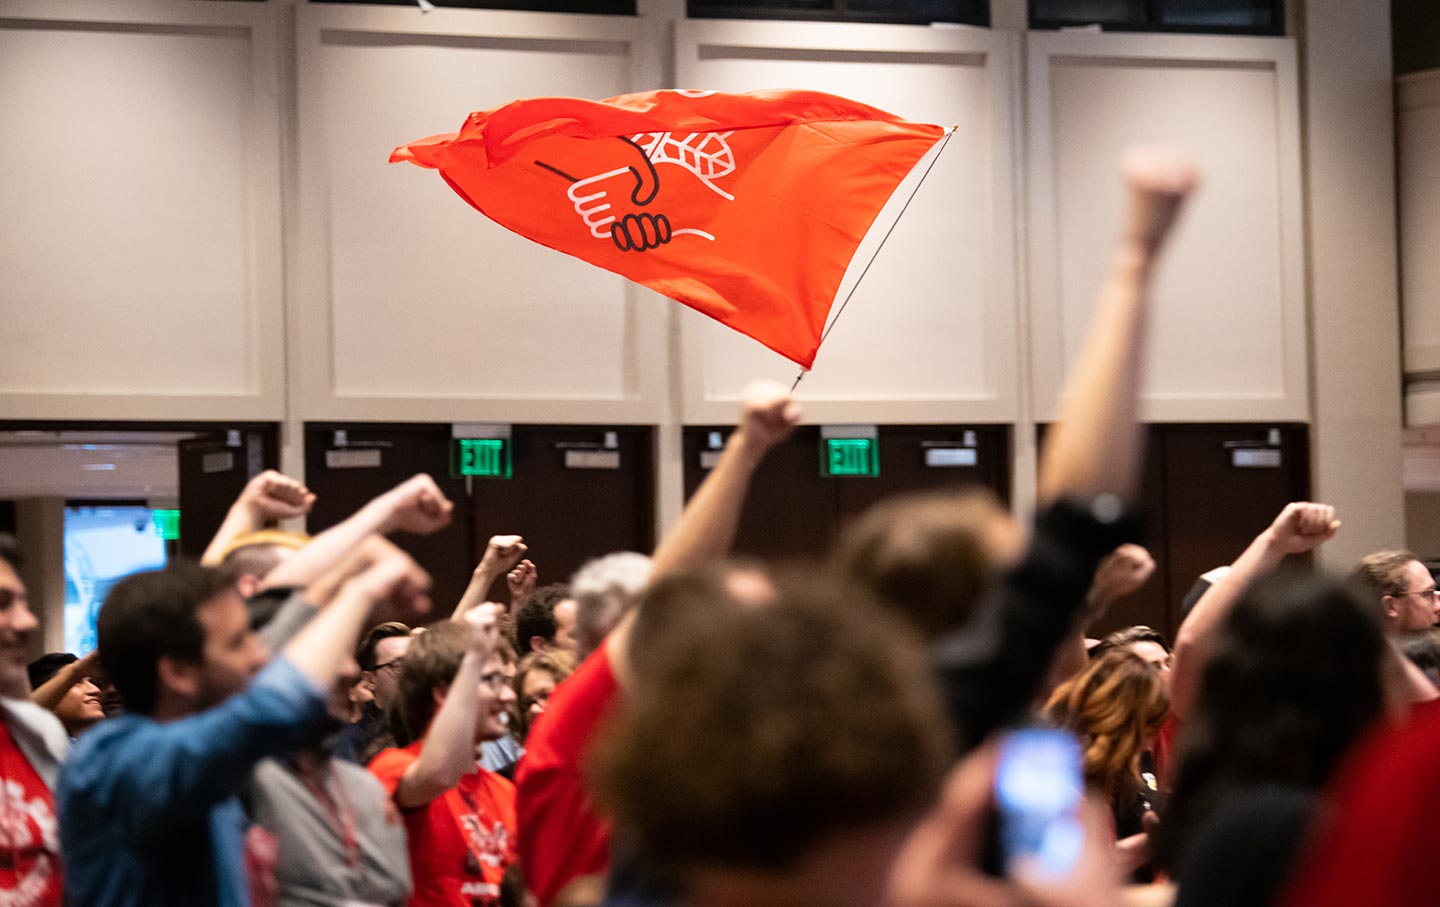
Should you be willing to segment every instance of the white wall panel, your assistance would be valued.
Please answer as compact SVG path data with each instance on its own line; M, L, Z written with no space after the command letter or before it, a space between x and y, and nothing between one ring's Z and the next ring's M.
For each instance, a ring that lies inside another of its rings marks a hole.
M1440 70L1402 77L1398 81L1398 133L1401 281L1405 369L1407 373L1440 372Z
M279 163L280 158L275 9L252 3L7 3L0 8L0 122L7 124L0 148L0 312L0 415L11 418L279 418L284 414Z
M1112 246L1120 231L1123 197L1119 163L1127 146L1139 143L1173 143L1193 154L1204 182L1178 229L1156 280L1152 345L1145 394L1147 418L1168 421L1306 419L1307 414L1299 130L1294 41L1282 39L1067 34L1029 36L1029 262L1033 333L1035 409L1039 420L1055 418L1065 373L1084 337Z
M795 88L825 91L876 106L914 121L959 126L828 337L799 390L810 419L856 421L1007 421L1015 418L1018 399L1013 127L1018 94L1015 36L1000 32L861 25L690 21L677 25L677 79L682 87L736 91ZM791 382L800 370L793 363L693 311L682 310L684 420L690 423L732 420L738 391L753 377ZM928 155L900 186L855 255L831 312L834 317L932 159Z
M653 420L663 394L665 309L662 301L619 277L514 235L471 209L432 171L386 161L392 148L411 140L458 129L467 114L524 97L553 95L602 98L635 90L647 78L645 24L636 20L442 10L423 16L415 10L305 6L299 10L300 281L297 299L302 335L292 379L300 383L304 418L567 420Z

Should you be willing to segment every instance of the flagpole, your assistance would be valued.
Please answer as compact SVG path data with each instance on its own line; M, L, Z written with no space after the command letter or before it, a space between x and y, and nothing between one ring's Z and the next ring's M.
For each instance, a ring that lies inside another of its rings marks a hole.
M948 129L940 143L938 149L904 204L844 300L820 338L820 346L826 339L876 259L938 160L948 142L959 128L957 124ZM790 389L792 396L801 381L808 373L808 369L801 369Z

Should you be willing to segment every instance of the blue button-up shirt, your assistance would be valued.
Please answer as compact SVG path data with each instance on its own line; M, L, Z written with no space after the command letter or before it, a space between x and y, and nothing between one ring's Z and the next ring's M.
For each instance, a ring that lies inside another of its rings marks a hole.
M306 740L309 728L325 714L325 695L288 660L278 656L240 693L201 713L167 723L132 714L101 722L81 738L61 772L57 794L67 902L88 907L249 907L249 895L244 865L245 816L237 795L260 759L293 751Z

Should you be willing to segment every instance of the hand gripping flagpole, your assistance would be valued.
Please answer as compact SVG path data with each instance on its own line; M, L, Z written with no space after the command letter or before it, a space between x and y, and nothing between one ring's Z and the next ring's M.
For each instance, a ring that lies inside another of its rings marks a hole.
M892 223L849 292L823 332L818 345L822 345L826 339L878 256L938 160L948 142L959 128L957 124L947 130L929 164ZM792 395L809 370L802 368L789 391Z

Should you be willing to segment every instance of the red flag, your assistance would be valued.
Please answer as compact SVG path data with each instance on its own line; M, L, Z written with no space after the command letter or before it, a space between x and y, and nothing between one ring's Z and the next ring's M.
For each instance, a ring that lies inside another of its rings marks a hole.
M484 215L528 238L641 283L751 337L807 369L812 365L828 313L853 252L898 184L943 134L939 126L910 123L875 108L817 92L775 91L744 94L669 90L621 96L600 102L565 98L529 98L470 115L458 133L429 138L396 148L391 157L438 170L456 192Z

